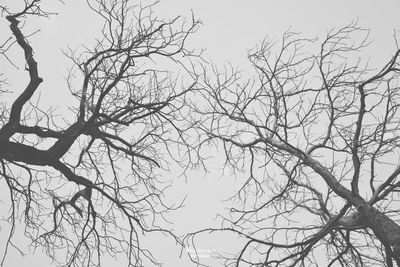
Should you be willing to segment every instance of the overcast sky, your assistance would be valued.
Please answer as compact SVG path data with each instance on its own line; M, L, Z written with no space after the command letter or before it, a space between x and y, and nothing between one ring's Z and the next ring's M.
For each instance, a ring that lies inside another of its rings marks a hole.
M355 1L295 0L278 1L268 0L249 0L245 1L233 0L162 0L155 10L161 16L172 17L179 15L190 17L192 10L196 17L203 21L203 25L189 41L190 48L206 48L205 58L217 64L231 63L243 69L248 67L246 56L248 50L257 45L267 34L278 39L286 29L301 32L307 37L324 36L328 29L345 25L356 19L361 27L370 28L370 37L374 42L367 52L373 63L385 62L394 51L395 45L393 37L394 29L400 29L400 0L359 0ZM85 7L85 1L67 1L65 5L50 3L51 8L60 14L49 19L43 19L31 25L29 29L43 29L32 41L42 77L45 81L42 86L42 96L61 106L69 98L59 97L68 94L62 76L66 74L68 65L62 55L61 50L68 44L73 48L80 44L90 42L94 32L100 28ZM190 173L187 185L182 179L171 191L170 199L180 199L184 194L188 195L186 207L178 211L174 221L179 232L192 231L201 227L215 226L214 216L225 207L221 200L229 196L228 189L234 187L234 177L222 176L220 171L214 171L206 176L198 171ZM159 241L155 255L166 262L165 267L192 266L184 255L182 261L177 261L180 249L174 249L172 242ZM28 255L23 259L12 251L6 266L51 266L46 257L39 253L35 256ZM210 236L208 241L203 240L201 249L218 251L228 243L219 236ZM2 18L0 29L0 36L9 35L6 19ZM4 0L0 2L12 6L11 2L23 0ZM63 93L55 89L64 88ZM1 60L0 67L5 63Z

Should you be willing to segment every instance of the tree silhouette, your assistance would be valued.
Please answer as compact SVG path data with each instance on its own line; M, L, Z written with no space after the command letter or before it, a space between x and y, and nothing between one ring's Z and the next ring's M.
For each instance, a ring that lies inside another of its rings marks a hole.
M169 20L162 20L155 16L153 10L154 3L147 5L134 5L129 1L102 0L88 1L89 8L105 22L100 28L101 33L91 48L84 46L76 50L71 49L65 52L72 65L66 79L68 88L76 99L75 103L67 103L72 113L59 116L54 109L43 110L37 97L43 82L40 71L40 61L34 55L35 38L40 38L40 34L31 35L24 32L24 26L29 25L31 17L48 17L52 14L41 7L40 0L26 0L22 11L16 12L5 6L1 7L3 17L10 27L9 39L4 35L0 50L4 66L22 69L20 74L28 76L29 80L25 88L13 88L13 81L1 75L1 91L2 97L0 133L0 175L3 188L9 188L2 200L9 201L10 209L7 220L11 225L1 266L7 261L6 256L10 248L18 248L14 241L19 223L23 222L25 236L31 239L34 246L42 248L56 262L70 266L99 266L104 254L112 255L125 254L130 266L141 266L147 262L156 263L156 258L140 243L145 233L154 232L170 236L180 243L178 238L163 224L164 214L179 207L180 203L172 205L163 202L163 193L169 186L169 182L158 175L171 164L189 167L193 162L187 131L191 127L184 121L186 96L193 88L195 77L189 75L183 83L173 71L186 70L193 53L184 48L187 37L196 30L199 22L194 19L187 21L180 17ZM23 51L24 65L20 67L14 57Z
M399 199L400 179L399 121L400 79L399 48L380 70L371 69L356 54L369 45L367 31L352 23L342 28L331 30L322 41L301 38L298 33L286 32L280 42L266 39L260 46L249 52L249 58L256 73L254 79L244 80L242 74L232 69L205 68L200 88L204 104L192 107L203 116L202 129L207 140L226 153L226 166L234 171L246 171L249 175L241 184L233 198L235 204L224 218L220 229L206 229L188 235L186 240L189 244L193 242L193 237L206 232L224 231L233 232L243 243L242 249L233 256L224 256L227 266L314 266L318 264L326 266L393 266L394 262L400 267L400 225Z

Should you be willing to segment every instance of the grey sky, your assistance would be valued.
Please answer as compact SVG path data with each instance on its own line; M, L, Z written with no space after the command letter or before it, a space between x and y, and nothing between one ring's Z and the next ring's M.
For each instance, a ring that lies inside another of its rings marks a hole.
M202 20L204 24L188 43L191 48L206 48L204 58L220 65L230 62L241 69L249 68L246 57L247 51L257 45L267 34L279 38L284 31L289 29L303 33L307 37L324 36L327 29L341 26L358 19L360 26L371 29L370 38L375 42L365 51L371 58L372 64L385 62L394 51L394 29L400 29L400 0L358 0L354 1L296 0L277 1L267 0L249 0L245 1L233 0L205 0L201 1L191 0L162 0L154 11L160 16L171 17L181 15L189 18L192 10L195 16ZM27 29L43 29L32 40L41 74L45 81L41 87L42 96L46 102L59 105L62 110L70 99L63 78L69 65L60 51L68 44L73 48L83 43L88 44L99 27L95 18L88 14L85 1L67 1L65 6L55 2L43 1L60 15L38 20L33 23L28 20ZM207 175L202 172L191 171L187 183L181 178L166 198L180 200L187 194L186 207L177 212L170 217L179 233L195 230L202 227L216 226L217 222L213 220L218 212L222 211L225 205L221 200L227 198L235 186L235 178L228 175L221 176L221 170L214 170ZM150 247L154 247L154 255L166 263L164 267L192 266L184 252L182 260L178 260L180 251L170 239L156 241L151 237L148 242ZM5 266L53 266L39 250L35 255L28 255L22 259L13 249ZM199 249L218 251L236 246L235 244L225 245L234 239L221 235L214 235L199 241ZM0 36L8 35L8 24L3 17L0 27ZM11 77L18 77L23 70L12 70ZM1 1L11 7L16 0ZM0 231L0 237L4 238L4 227ZM207 260L213 266L212 259ZM10 78L10 82L14 84L14 80ZM1 66L5 64L2 58Z

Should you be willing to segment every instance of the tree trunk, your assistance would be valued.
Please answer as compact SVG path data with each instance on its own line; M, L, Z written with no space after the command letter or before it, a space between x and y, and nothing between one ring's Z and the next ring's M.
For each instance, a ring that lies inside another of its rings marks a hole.
M395 222L383 213L374 208L369 205L362 205L358 207L358 211L365 216L367 225L374 233L377 237L386 247L389 246L392 248L393 253L392 257L398 262L400 259L400 226Z

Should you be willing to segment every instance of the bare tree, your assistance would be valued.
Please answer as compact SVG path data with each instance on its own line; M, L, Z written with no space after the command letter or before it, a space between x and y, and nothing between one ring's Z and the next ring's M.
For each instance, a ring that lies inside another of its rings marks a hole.
M241 266L384 266L400 265L400 213L399 209L400 169L399 107L400 93L399 81L400 75L399 48L381 69L371 69L356 55L368 45L368 31L358 27L355 22L342 28L331 30L322 41L301 38L298 33L286 32L280 41L265 40L248 55L257 74L254 79L245 80L241 74L233 69L205 68L202 84L203 104L194 107L203 117L203 130L207 139L226 154L226 166L235 171L241 171L239 177L249 174L243 181L232 199L235 205L223 219L222 227L218 229L207 229L188 235L187 243L194 242L193 237L201 233L219 231L234 232L243 243L242 249L234 256L224 256L226 265Z
M183 120L187 111L185 107L186 95L194 89L195 76L185 82L172 73L178 70L186 70L184 64L189 63L194 53L185 49L185 42L188 36L195 31L199 23L193 18L188 21L180 17L169 20L162 20L155 16L153 10L154 3L146 5L133 5L131 1L99 0L87 1L89 6L104 22L94 46L64 52L72 64L67 76L67 86L76 99L76 103L66 103L71 109L71 114L58 115L54 109L43 110L38 99L38 92L43 81L40 72L40 64L34 53L35 39L41 36L24 33L24 26L29 25L32 17L37 16L47 17L53 15L43 9L39 0L25 0L23 10L16 12L1 6L4 21L9 23L10 33L0 48L3 65L21 69L21 75L27 75L29 80L25 88L13 88L13 80L6 80L7 84L2 87L0 138L0 179L3 188L9 188L2 199L11 206L7 220L11 226L1 266L7 261L6 256L10 249L20 249L14 241L19 223L23 221L25 236L31 239L34 246L42 248L54 261L67 266L100 266L103 255L126 255L129 266L141 266L146 263L157 263L152 253L140 243L146 233L155 232L172 237L179 244L179 240L166 226L163 215L179 207L179 202L171 205L163 202L163 194L170 184L167 179L160 177L161 170L168 170L170 164L178 164L184 168L190 167L193 162L187 131L191 127ZM23 51L24 65L20 66L15 58L18 54ZM5 95L7 87L18 97L14 99Z

